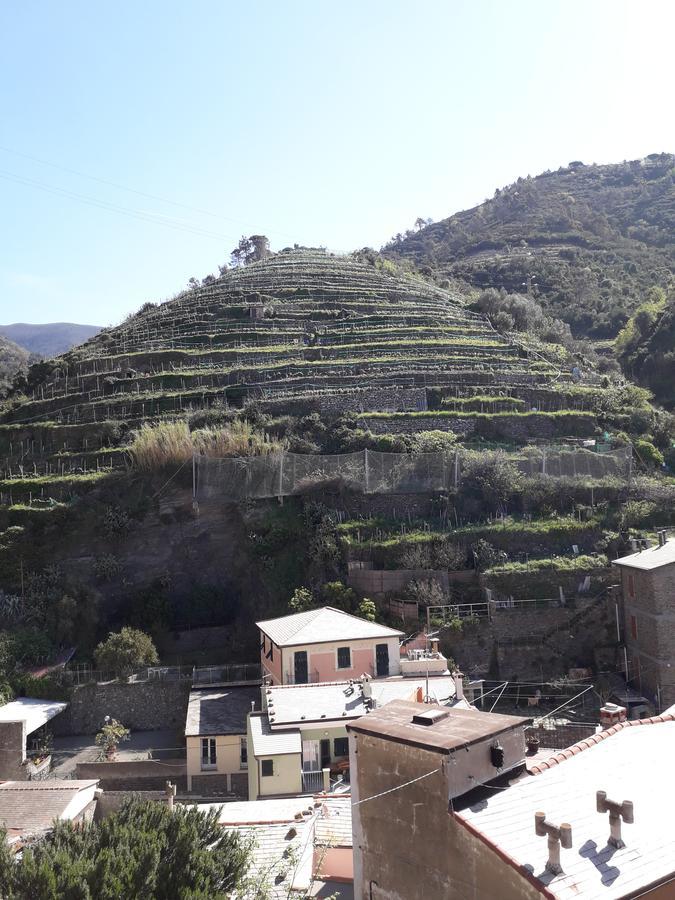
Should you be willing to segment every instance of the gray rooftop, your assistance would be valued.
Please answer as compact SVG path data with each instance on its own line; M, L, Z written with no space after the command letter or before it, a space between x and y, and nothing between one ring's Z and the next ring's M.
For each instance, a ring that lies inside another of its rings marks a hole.
M82 802L86 803L93 799L98 780L54 780L41 781L11 781L0 784L0 826L6 828L10 840L20 834L37 833L49 829L55 820L64 816L70 809L74 813L79 812L79 807L70 805L79 794L83 793Z
M441 753L450 753L506 732L521 728L532 722L531 718L483 712L477 710L453 707L444 710L445 716L431 725L413 723L413 716L419 715L421 711L439 709L433 706L423 707L419 704L396 700L348 725L350 731L369 734L391 741L410 745Z
M196 690L191 692L188 705L185 729L185 736L225 735L229 734L245 735L247 730L247 715L252 709L252 703L255 703L255 708L260 709L261 702L260 687L241 686L212 690Z
M266 689L269 720L273 729L324 721L350 721L369 713L359 682L332 682L305 685L273 686ZM415 701L418 689L426 692L426 678L399 678L371 680L372 696L378 708L395 699ZM448 703L455 699L455 686L452 677L446 674L429 678L429 695L439 703Z
M664 545L657 545L631 554L613 561L614 565L624 566L644 570L651 570L675 563L675 540L671 539L666 541Z
M20 697L0 707L0 722L7 722L24 721L26 725L26 734L30 734L37 730L58 714L65 710L68 705L66 702L42 699Z

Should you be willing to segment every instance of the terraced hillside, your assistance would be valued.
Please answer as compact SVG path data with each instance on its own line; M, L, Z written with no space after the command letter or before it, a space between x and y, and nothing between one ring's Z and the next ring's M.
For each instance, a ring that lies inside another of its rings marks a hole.
M245 662L258 652L251 621L285 612L296 588L310 586L315 602L355 606L374 584L396 583L400 601L414 572L419 610L459 595L427 586L436 574L447 587L456 572L463 578L462 599L483 602L482 587L515 594L526 602L557 596L561 583L573 593L586 576L600 593L610 578L607 555L619 544L618 529L663 526L675 488L657 473L660 446L672 439L667 424L638 387L599 376L557 344L500 335L454 293L400 272L392 264L294 249L227 273L160 305L147 304L138 314L55 360L35 364L4 407L0 421L0 629L40 629L54 651L77 644L83 657L108 629L130 624L152 631L170 654L169 631L208 625L231 626L232 652ZM469 651L449 644L448 651L472 663ZM378 596L380 616L390 616L389 599ZM563 672L572 653L550 665Z
M552 362L511 343L492 329L486 319L465 309L456 297L423 281L387 275L369 265L321 252L286 252L234 272L159 306L149 305L121 326L107 330L72 352L36 371L28 382L25 397L3 415L0 431L4 493L12 486L7 479L21 470L27 476L13 486L12 498L26 491L63 500L80 483L92 482L99 473L124 464L124 436L143 423L182 416L214 406L240 407L254 401L263 409L285 411L301 407L335 415L346 410L379 413L422 412L448 392L457 399L496 391L515 397L525 391L530 409L535 395L542 398L571 381L571 365Z

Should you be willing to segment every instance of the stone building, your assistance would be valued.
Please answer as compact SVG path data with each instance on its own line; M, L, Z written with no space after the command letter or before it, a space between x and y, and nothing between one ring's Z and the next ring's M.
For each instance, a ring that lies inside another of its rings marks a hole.
M613 562L621 571L624 613L624 625L627 669L626 678L629 685L648 696L659 711L675 703L675 540L667 540L664 532L660 532L658 545L637 551Z

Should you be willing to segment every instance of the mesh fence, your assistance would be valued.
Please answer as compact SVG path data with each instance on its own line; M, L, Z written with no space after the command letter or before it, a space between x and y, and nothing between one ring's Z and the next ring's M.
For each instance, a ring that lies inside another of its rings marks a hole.
M425 493L443 491L461 484L463 467L469 455L459 451L452 453L400 454L364 450L352 453L331 455L305 455L286 452L254 457L232 458L216 458L201 456L195 458L195 487L197 500L224 499L235 501L302 494L319 487L338 486L364 493L383 494ZM605 453L582 450L566 450L537 448L510 459L524 475L557 478L594 478L616 477L627 479L630 473L631 449L627 448Z

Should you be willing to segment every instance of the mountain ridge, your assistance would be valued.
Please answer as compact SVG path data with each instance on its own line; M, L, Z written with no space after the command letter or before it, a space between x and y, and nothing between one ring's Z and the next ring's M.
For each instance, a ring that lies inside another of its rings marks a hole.
M57 322L36 324L20 322L16 322L6 325L0 326L0 333L19 346L34 354L48 358L57 356L84 342L101 330L101 326L64 322Z

